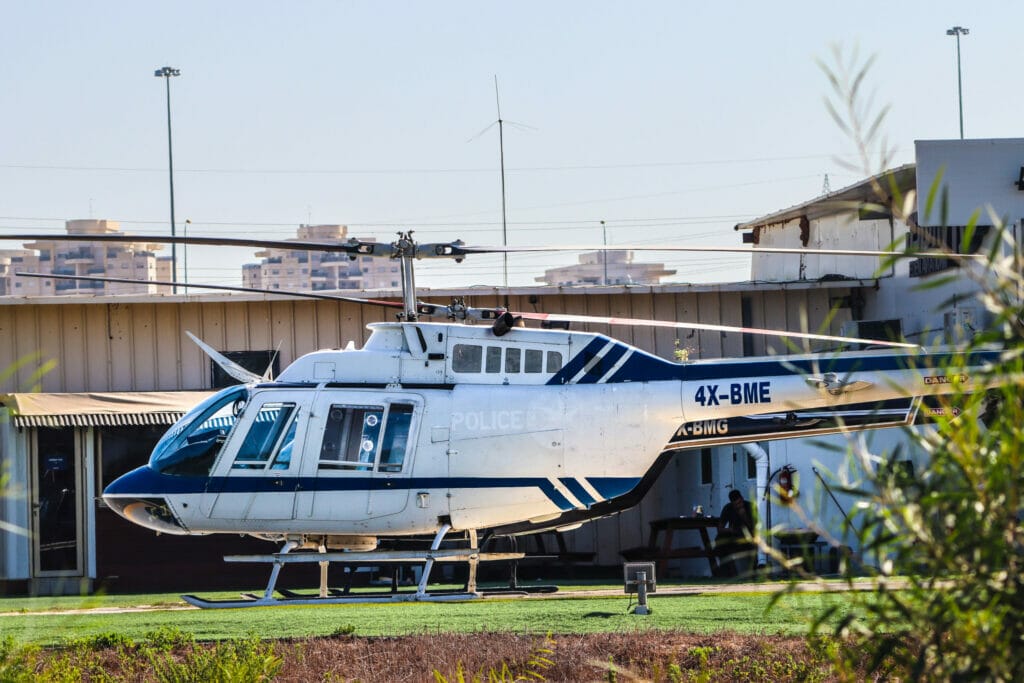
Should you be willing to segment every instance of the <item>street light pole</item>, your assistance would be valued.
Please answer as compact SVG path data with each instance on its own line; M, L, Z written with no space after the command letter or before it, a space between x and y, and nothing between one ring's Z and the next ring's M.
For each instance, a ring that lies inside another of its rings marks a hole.
M963 114L962 86L961 65L960 36L969 34L969 29L964 27L955 26L945 32L948 35L955 36L956 40L957 65L958 87L959 119L959 124L960 140L964 139Z
M603 239L603 244L605 249L602 253L602 258L604 269L603 285L608 286L608 268L607 259L608 255L607 246L607 234L605 220L600 221L602 227Z
M165 66L154 71L154 77L165 77L166 88L167 122L169 169L170 205L171 237L176 237L174 201L173 166L171 123L171 113L169 84L170 78L180 76L180 69ZM172 243L172 269L171 278L172 282L177 282L177 263L176 244ZM177 293L177 287L175 284L172 288L172 293Z
M183 277L185 294L187 295L188 291L188 259L187 242L183 246ZM183 226L183 235L187 241L188 234L188 228L191 223L191 219L186 219Z

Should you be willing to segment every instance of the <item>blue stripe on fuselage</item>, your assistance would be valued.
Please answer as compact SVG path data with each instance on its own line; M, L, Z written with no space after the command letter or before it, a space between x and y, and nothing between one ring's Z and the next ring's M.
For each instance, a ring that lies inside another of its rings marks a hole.
M630 348L623 344L616 344L602 357L592 366L590 370L579 379L577 383L584 384L595 383L599 381Z
M549 479L541 477L390 477L354 476L289 477L274 472L256 476L200 477L161 475L147 466L123 475L104 490L104 495L150 496L184 494L254 493L323 492L431 489L538 488L562 511L576 508L555 486ZM566 487L586 505L594 501L576 482ZM636 482L636 478L622 478L623 482ZM605 478L611 482L617 478Z
M588 510L596 501L575 478L560 478L559 480Z
M572 380L583 368L611 339L598 334L578 353L565 364L548 382L548 384L565 384Z
M841 374L856 372L880 372L912 369L921 370L942 370L962 355L955 353L916 354L903 353L830 356L807 358L704 362L688 364L677 364L636 349L623 365L606 381L610 383L676 380L698 381L800 375L830 372ZM960 360L965 364L997 363L1000 351L982 351L964 355Z

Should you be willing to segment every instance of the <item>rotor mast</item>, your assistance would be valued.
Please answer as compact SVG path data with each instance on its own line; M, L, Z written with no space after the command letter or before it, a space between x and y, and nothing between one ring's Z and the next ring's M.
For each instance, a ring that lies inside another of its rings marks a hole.
M414 271L414 261L416 257L417 245L412 237L413 231L398 232L398 238L392 245L393 250L392 257L398 259L400 263L402 288L403 311L400 317L409 322L414 322L418 319L417 300Z

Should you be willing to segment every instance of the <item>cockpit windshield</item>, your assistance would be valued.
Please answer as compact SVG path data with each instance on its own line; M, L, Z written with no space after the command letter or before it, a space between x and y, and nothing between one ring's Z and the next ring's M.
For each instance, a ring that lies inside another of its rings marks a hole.
M152 468L160 473L197 476L208 475L219 451L244 408L249 396L248 388L244 385L234 385L208 398L184 415L160 440L155 447L149 463Z

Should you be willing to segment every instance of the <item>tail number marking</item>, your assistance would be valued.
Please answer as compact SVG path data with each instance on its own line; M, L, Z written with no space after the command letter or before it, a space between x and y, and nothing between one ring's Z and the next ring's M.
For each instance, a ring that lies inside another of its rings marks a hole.
M750 382L732 383L728 385L701 385L697 390L694 396L694 401L704 407L721 405L724 403L734 405L771 403L770 381L761 381L759 382Z

